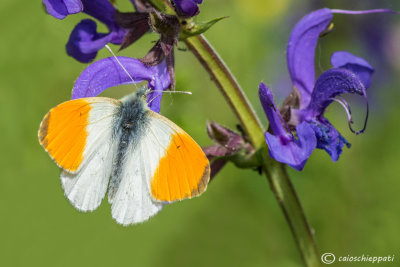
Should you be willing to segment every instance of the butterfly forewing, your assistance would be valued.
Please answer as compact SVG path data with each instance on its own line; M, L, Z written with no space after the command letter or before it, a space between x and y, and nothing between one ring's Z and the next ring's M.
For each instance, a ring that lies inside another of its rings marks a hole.
M72 173L77 172L84 162L88 161L92 153L97 150L99 140L110 134L113 128L113 120L118 111L120 101L108 98L96 97L94 98L87 98L72 100L62 103L49 111L41 122L38 135L40 143L58 165L64 170Z
M160 201L171 202L197 196L205 190L210 177L210 168L208 160L201 148L188 134L175 124L157 113L151 112L150 132L149 134L154 140L153 142L159 145L157 156L157 163L149 182L150 190L152 196L155 200Z
M73 205L78 209L82 211L91 211L98 207L106 192L109 178L112 168L113 156L115 153L115 145L113 134L113 123L118 111L120 101L115 100L108 98L102 98L96 97L67 101L50 110L42 122L39 131L39 140L42 145L56 162L62 169L61 176L62 185L66 196Z

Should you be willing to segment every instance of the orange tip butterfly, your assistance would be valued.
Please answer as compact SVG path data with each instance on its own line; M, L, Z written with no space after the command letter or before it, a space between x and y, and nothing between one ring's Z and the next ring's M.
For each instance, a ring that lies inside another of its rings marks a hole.
M112 216L118 223L126 225L144 222L161 210L163 204L194 197L205 191L210 178L210 166L207 158L198 144L181 128L163 116L150 110L145 101L145 90L138 91L119 100L102 97L94 97L71 100L60 104L49 111L41 122L38 134L39 142L61 169L61 182L66 196L73 206L81 211L92 211L98 208L108 189L108 200L111 205Z

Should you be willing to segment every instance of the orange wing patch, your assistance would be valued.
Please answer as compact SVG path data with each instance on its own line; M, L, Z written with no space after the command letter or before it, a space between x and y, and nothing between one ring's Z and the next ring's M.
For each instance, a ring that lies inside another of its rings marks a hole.
M165 155L161 159L153 177L151 181L151 193L153 198L160 201L166 201L171 202L176 200L180 200L193 197L201 194L206 189L210 176L210 170L209 161L200 147L189 135L184 132L173 134L171 141Z
M77 171L83 159L83 154L88 134L86 128L88 123L89 113L91 109L90 103L89 103L83 99L78 99L65 102L50 110L46 115L41 123L38 135L40 143L62 169L73 172Z

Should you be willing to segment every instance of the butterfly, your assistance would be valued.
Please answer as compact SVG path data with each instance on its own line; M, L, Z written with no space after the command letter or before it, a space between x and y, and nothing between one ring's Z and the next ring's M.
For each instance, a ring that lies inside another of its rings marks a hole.
M111 205L112 216L119 224L126 225L139 223L147 220L161 210L164 204L197 196L205 191L210 178L210 167L208 159L200 147L185 131L165 117L150 110L145 102L146 92L140 89L138 92L124 97L120 100L103 97L94 97L71 100L60 104L49 111L41 122L38 134L39 142L61 169L61 183L66 197L74 207L81 211L93 211L98 207L108 191L108 200Z

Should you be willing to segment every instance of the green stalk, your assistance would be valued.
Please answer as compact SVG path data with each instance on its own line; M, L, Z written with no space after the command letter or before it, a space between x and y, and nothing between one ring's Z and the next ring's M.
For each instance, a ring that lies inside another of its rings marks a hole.
M320 266L319 255L313 235L295 191L286 171L285 166L268 157L268 149L264 140L264 130L258 118L240 86L226 65L203 35L198 35L184 40L189 48L207 71L217 85L237 117L255 149L262 150L262 167L271 188L283 212L288 223L302 258L306 266L311 267Z

